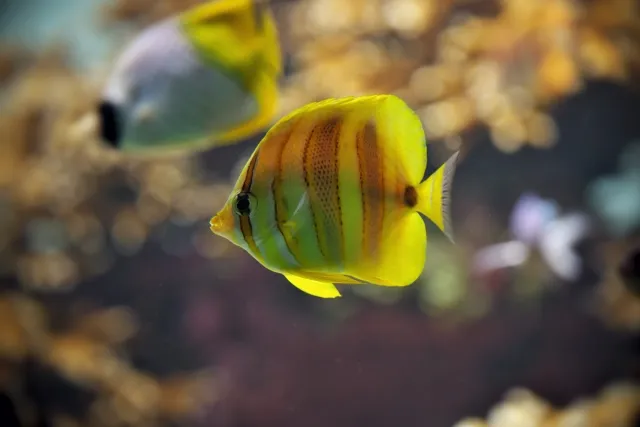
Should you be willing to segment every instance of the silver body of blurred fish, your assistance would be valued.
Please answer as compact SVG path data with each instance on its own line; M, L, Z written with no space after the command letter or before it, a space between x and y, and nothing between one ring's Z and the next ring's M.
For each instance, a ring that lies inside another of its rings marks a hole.
M124 149L179 145L188 142L205 144L207 138L248 120L258 112L258 105L254 96L242 88L238 82L226 75L219 69L203 62L182 31L177 18L169 18L143 31L121 55L103 93L102 101L99 107L103 139L115 147Z

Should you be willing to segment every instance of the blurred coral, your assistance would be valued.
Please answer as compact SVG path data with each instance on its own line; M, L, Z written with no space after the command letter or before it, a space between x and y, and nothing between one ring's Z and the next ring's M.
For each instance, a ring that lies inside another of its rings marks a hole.
M0 300L0 360L10 361L14 367L26 365L29 359L38 365L34 380L55 387L67 381L95 394L86 421L95 426L111 426L156 425L163 419L176 419L193 413L205 404L209 404L216 399L214 378L209 372L193 372L189 374L175 374L171 377L158 379L136 370L124 355L120 346L136 333L136 318L127 308L119 307L93 311L72 321L70 330L52 332L45 319L44 306L32 299L15 295L5 295ZM8 377L0 374L0 393L18 389L29 378L16 375L19 371ZM46 372L47 366L60 376L53 380L37 372ZM70 422L83 421L68 414L63 417ZM17 396L20 404L31 404L22 396ZM52 400L62 397L48 396ZM47 414L53 419L56 414Z
M6 84L22 67L27 60L32 56L27 52L15 46L5 45L0 46L0 85Z
M640 243L640 238L631 238L624 241L609 242L603 249L605 273L598 289L597 309L607 323L614 327L621 328L636 332L640 331L640 298L625 286L623 279L620 274L620 266L631 250L636 249Z
M209 219L211 209L227 196L229 186L223 182L208 183L200 181L197 160L191 156L157 159L129 159L101 145L95 134L96 119L92 112L98 88L86 78L65 66L64 57L55 52L32 64L17 77L8 94L7 106L0 119L0 123L8 136L2 139L0 172L0 200L9 207L0 225L7 232L2 234L4 265L15 265L15 272L23 284L40 289L59 289L73 285L86 278L104 272L110 261L110 240L115 250L124 254L132 254L138 251L147 239L152 227L174 216L190 222ZM79 94L69 98L68 93ZM94 197L105 193L107 197Z
M303 0L295 3L287 17L290 31L285 33L293 43L294 72L284 88L283 114L304 103L320 98L368 93L395 92L416 108L422 119L429 137L438 139L454 137L478 122L488 126L494 143L502 150L512 152L526 142L543 148L557 141L557 131L553 119L545 112L551 103L580 90L584 78L602 78L632 83L640 65L640 12L635 0L598 0L585 2L569 0L505 0L497 2L410 0L350 1L345 11L345 2L327 0ZM495 3L499 3L498 16L491 16ZM468 13L469 9L484 13L477 15Z
M105 16L108 21L114 21L118 22L127 21L136 23L138 25L146 25L174 14L182 11L189 7L202 2L204 0L165 0L161 1L147 0L118 0L109 4L105 9Z
M19 362L26 358L32 351L34 346L41 344L44 332L47 325L47 321L45 313L42 306L24 296L7 294L0 296L0 358L6 360L14 362Z
M513 389L506 396L503 402L499 403L490 410L486 420L475 418L465 419L456 424L455 427L561 427L570 426L593 427L605 427L609 426L632 427L636 425L637 418L640 414L640 385L625 383L616 383L605 388L597 397L590 399L582 399L563 409L556 409L536 395L527 389Z

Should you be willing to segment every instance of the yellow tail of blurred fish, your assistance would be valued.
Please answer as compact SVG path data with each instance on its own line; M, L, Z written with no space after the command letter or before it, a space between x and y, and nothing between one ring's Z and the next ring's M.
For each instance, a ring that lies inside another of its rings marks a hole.
M231 74L238 77L245 88L255 96L259 107L258 115L216 138L221 142L231 142L251 136L269 125L277 111L278 91L278 78L282 72L282 61L278 33L273 15L264 0L219 0L208 2L185 13L182 18L184 27L194 41L200 53L213 63L218 63Z
M429 218L452 242L454 241L450 213L450 196L452 183L456 168L459 152L456 152L435 172L417 187L418 198L416 209Z
M256 19L261 19L261 40L263 48L259 50L259 54L255 58L256 66L251 69L261 69L266 71L253 75L253 79L247 79L251 91L256 95L259 106L259 112L254 118L235 129L220 136L220 142L231 142L248 137L255 134L270 125L277 111L279 93L278 78L282 72L282 60L276 24L271 13L261 0L254 0L254 7Z
M193 41L200 54L213 62L219 62L223 67L241 75L245 82L249 82L252 78L254 70L252 66L259 64L267 64L274 74L279 74L282 70L280 49L274 17L262 0L218 0L204 3L183 13L181 21L185 30Z

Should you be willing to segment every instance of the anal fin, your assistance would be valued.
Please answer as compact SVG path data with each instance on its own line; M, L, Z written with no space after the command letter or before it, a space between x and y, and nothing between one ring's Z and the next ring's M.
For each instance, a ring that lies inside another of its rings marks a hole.
M324 298L334 298L342 296L333 283L325 281L315 280L291 274L284 274L285 277L296 287L304 292L317 297Z

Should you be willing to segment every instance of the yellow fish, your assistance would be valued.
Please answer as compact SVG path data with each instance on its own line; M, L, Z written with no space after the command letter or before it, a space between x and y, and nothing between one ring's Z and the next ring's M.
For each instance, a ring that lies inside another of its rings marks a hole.
M211 230L243 248L268 269L282 274L299 289L317 297L330 298L341 296L334 285L367 283L385 286L408 286L416 280L424 269L427 239L425 224L419 213L423 214L433 222L452 240L452 233L449 215L450 190L457 160L458 152L422 183L427 161L426 141L421 122L415 113L399 98L391 95L378 95L327 100L307 105L284 117L271 128L259 144L244 168L224 207L211 220Z
M217 145L236 142L253 135L270 125L277 110L278 90L278 78L282 73L281 54L274 18L261 0L217 0L204 3L153 25L144 31L130 43L118 59L106 84L98 109L101 136L105 142L123 151L145 153L152 151L198 150Z

